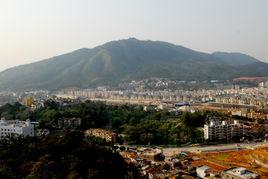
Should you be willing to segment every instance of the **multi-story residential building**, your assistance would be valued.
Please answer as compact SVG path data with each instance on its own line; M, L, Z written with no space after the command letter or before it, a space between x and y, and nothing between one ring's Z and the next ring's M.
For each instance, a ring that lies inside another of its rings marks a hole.
M26 136L34 136L34 126L35 125L31 124L30 120L22 121L16 120L12 120L6 121L3 117L0 122L0 139L12 136L13 135L20 135L25 137Z
M93 136L105 139L108 142L115 142L116 133L114 133L110 131L102 129L97 129L94 128L87 130L85 133L86 136Z
M65 128L71 129L79 127L81 124L81 118L61 118L59 119L58 120L58 128L63 129L63 128L67 129Z
M241 124L236 120L222 120L218 118L210 118L208 124L207 122L204 126L204 139L210 141L216 141L221 140L228 141L232 139L234 137L238 137L242 135L244 131L244 128L242 124Z

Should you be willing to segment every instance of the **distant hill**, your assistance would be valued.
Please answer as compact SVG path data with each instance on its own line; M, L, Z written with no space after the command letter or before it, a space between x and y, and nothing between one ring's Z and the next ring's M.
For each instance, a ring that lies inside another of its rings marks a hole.
M234 66L238 66L245 65L257 62L261 62L260 61L253 57L240 53L234 53L218 52L214 52L212 55L218 58L224 62L230 65Z
M167 78L177 80L208 80L213 79L224 80L231 79L235 77L246 76L268 76L268 65L252 57L246 55L235 53L230 54L217 52L213 54L198 52L181 46L159 41L142 41L134 38L129 39L109 42L103 45L90 49L85 48L38 62L8 69L0 73L0 90L17 90L44 89L55 90L70 87L76 87L83 88L94 87L98 85L111 85L116 84L122 81L137 80L153 77Z
M240 67L240 71L242 75L240 76L256 77L267 77L268 75L267 76L268 70L268 64L263 62L259 62L261 61L257 62L256 62L241 66Z

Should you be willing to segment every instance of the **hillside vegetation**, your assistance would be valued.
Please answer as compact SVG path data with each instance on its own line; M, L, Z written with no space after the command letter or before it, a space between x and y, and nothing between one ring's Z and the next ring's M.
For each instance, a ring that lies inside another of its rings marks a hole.
M123 81L138 80L154 77L165 78L176 80L210 80L214 79L223 80L229 80L235 77L246 76L268 76L268 64L263 63L252 57L246 55L234 53L217 53L211 54L199 52L180 46L164 42L156 41L143 41L132 38L125 40L113 41L91 49L86 48L38 62L8 69L0 73L0 90L22 90L41 89L56 90L69 87L74 87L85 88L94 87L100 85L113 85Z
M139 178L139 172L134 166L128 165L119 154L111 152L113 151L107 147L97 145L90 141L84 140L84 134L77 131L67 132L66 133L54 134L47 137L37 138L16 138L5 140L0 140L0 178L6 179L25 178L42 178L44 179L59 178L112 178L117 179L130 177Z

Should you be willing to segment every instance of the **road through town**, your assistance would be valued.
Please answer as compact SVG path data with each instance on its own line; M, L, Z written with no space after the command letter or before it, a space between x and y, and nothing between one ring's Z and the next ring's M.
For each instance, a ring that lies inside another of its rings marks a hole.
M178 153L182 151L193 152L204 152L223 151L233 150L248 149L252 149L262 147L268 147L268 142L260 142L258 143L242 143L236 144L238 143L232 144L227 144L211 145L193 146L180 147L168 148L163 148L163 151L164 155L168 157Z

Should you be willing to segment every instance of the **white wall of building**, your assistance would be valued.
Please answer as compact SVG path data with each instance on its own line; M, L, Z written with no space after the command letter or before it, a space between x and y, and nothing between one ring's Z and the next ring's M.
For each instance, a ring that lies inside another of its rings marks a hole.
M25 121L20 121L18 120L6 121L3 117L0 122L0 138L4 138L7 137L14 135L20 135L25 137L28 136L34 136L34 125L30 123L30 121L29 120Z

